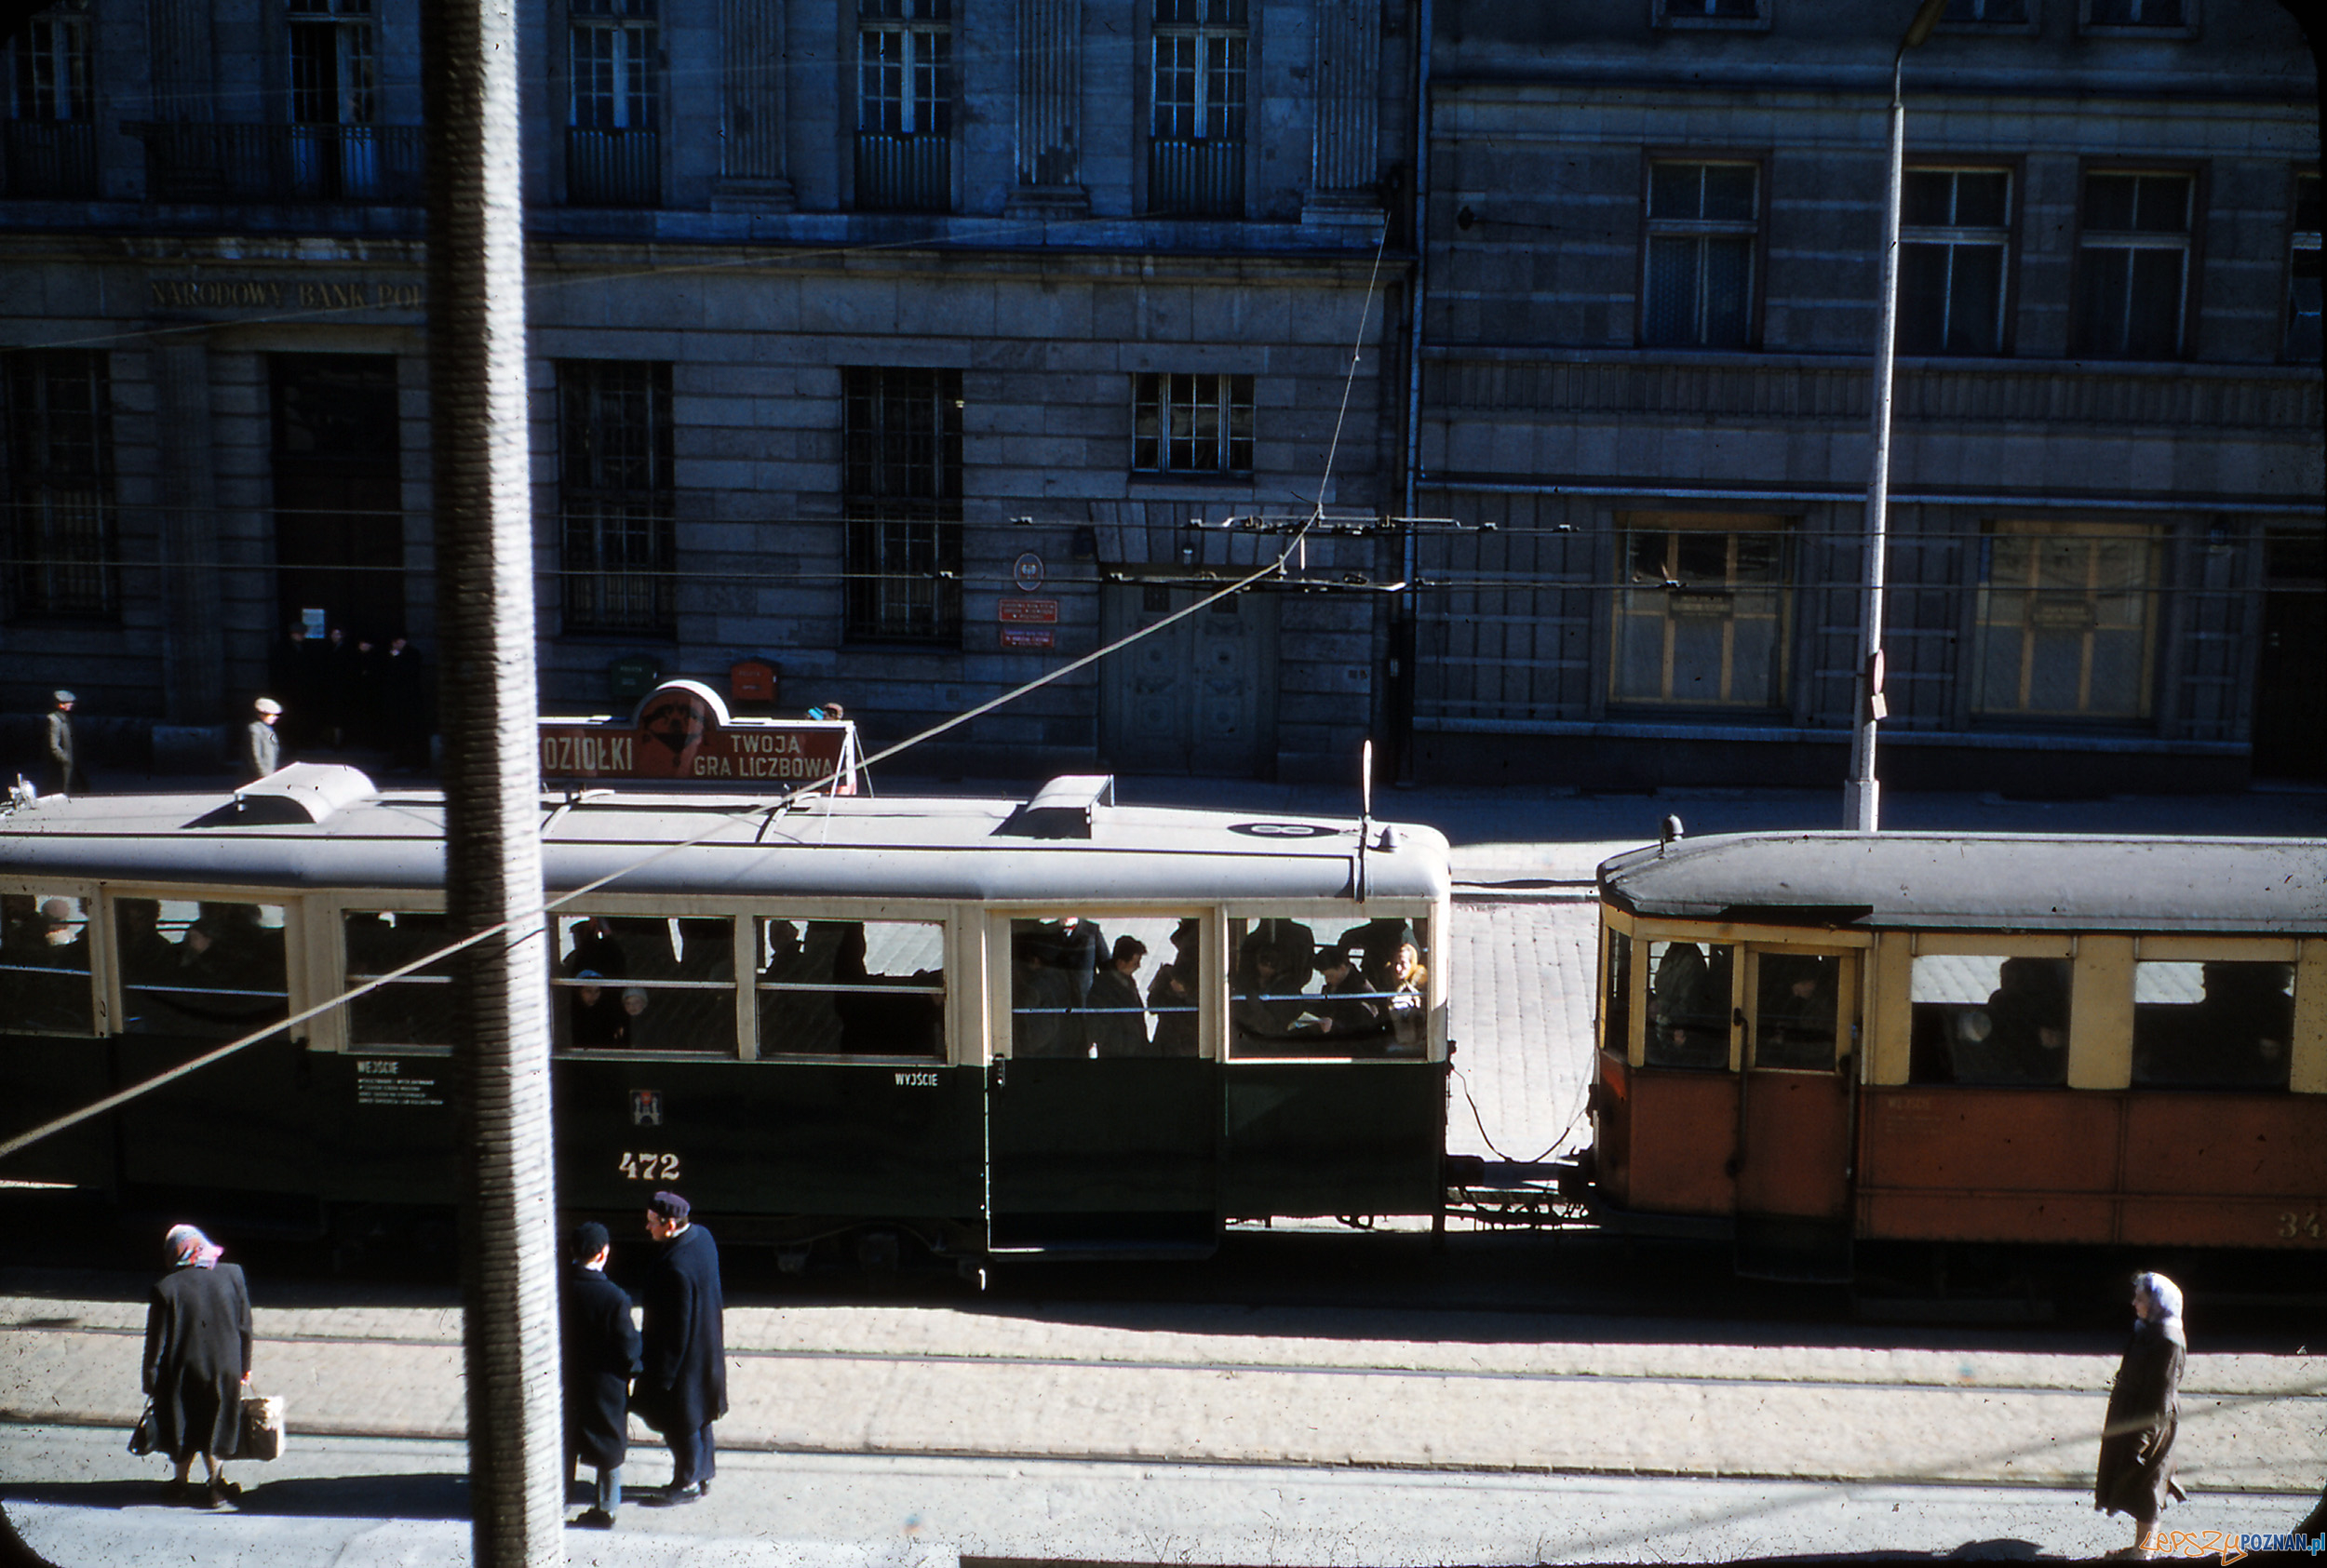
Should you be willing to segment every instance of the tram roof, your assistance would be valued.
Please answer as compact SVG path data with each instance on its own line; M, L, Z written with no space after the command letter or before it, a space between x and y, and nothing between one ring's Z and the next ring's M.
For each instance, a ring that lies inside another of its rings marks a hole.
M601 791L542 797L545 880L553 894L613 875L609 894L797 896L994 902L1214 902L1223 899L1344 899L1352 897L1358 820L1097 804L1085 837L1030 821L1026 803L988 798L825 797L776 811L771 797ZM355 770L333 770L311 821L276 800L237 814L235 794L115 796L42 799L0 816L0 877L301 891L441 889L445 802L439 791L376 790ZM1365 863L1369 899L1436 900L1448 892L1447 842L1434 828L1375 823Z
M1675 841L1615 856L1598 868L1603 899L1640 917L1786 926L2314 934L2327 931L2327 840L1861 833L1836 831L1728 835Z

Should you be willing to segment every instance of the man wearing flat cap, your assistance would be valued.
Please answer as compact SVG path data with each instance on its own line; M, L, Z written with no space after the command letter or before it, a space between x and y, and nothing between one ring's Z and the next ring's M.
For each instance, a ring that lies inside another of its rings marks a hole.
M51 796L87 792L87 777L76 766L74 730L70 715L78 697L71 690L60 690L52 693L54 705L47 719L47 789Z
M723 1336L723 1301L716 1244L707 1231L691 1222L688 1199L673 1192L657 1191L645 1211L648 1235L662 1245L643 1294L643 1369L633 1387L631 1409L666 1438L674 1461L671 1482L653 1502L663 1505L689 1504L706 1494L716 1470L713 1423L728 1412Z
M255 704L255 718L246 729L244 762L251 783L262 780L278 769L280 758L280 739L276 727L283 712L281 704L271 698L260 697Z
M561 1280L561 1351L566 1453L570 1486L581 1463L590 1464L597 1471L593 1505L572 1522L585 1528L612 1529L622 1499L622 1467L626 1455L628 1385L640 1369L641 1336L633 1321L629 1295L603 1273L611 1248L605 1226L586 1221L574 1227L568 1240L567 1263Z

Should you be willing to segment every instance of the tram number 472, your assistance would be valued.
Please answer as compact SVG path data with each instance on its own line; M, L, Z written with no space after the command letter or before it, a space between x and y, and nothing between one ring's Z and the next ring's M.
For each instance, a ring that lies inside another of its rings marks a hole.
M680 1180L680 1160L676 1154L632 1153L625 1151L618 1159L618 1172L625 1179L657 1182Z
M2307 1212L2283 1211L2279 1217L2279 1235L2283 1240L2294 1240L2307 1239L2316 1240L2322 1239L2322 1221L2319 1211Z

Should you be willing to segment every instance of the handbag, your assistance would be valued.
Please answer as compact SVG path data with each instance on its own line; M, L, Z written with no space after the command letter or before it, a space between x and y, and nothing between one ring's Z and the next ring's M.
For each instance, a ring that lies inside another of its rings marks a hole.
M239 1419L240 1436L238 1457L264 1461L277 1459L283 1451L285 1437L285 1401L280 1396L262 1396L249 1392L240 1400Z
M153 1453L155 1445L154 1427L154 1401L149 1398L128 1439L127 1450L132 1455L143 1456Z

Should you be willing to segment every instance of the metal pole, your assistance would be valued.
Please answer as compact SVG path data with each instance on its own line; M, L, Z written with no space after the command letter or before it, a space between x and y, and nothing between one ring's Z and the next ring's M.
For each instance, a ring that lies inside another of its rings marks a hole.
M1879 784L1876 776L1877 725L1886 709L1881 690L1884 582L1897 293L1897 274L1903 181L1903 117L1902 76L1906 43L1903 41L1894 60L1883 243L1880 260L1880 315L1874 368L1872 470L1865 501L1860 616L1863 632L1862 657L1855 686L1856 702L1850 774L1844 799L1846 824L1859 832L1877 832L1879 825Z
M460 1224L474 1560L481 1568L561 1564L565 1469L559 1382L543 882L538 822L532 561L528 489L517 8L492 0L423 0L428 168L428 342L446 789L446 904L453 931L466 935L508 921L508 931L473 946L455 967L459 1012L453 1071L463 1172Z

